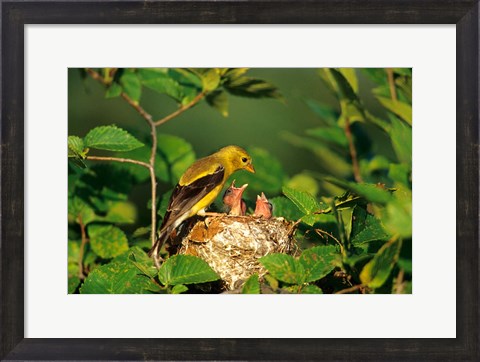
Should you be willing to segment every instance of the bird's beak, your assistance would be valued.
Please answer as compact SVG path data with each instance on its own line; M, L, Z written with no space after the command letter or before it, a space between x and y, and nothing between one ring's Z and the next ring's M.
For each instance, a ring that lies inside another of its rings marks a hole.
M252 164L248 164L245 168L246 170L252 173L255 173L255 170Z

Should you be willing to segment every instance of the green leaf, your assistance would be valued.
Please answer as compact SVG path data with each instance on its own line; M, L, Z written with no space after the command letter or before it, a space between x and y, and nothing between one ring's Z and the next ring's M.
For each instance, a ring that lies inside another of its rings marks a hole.
M173 288L171 290L171 294L180 294L184 292L188 291L188 287L182 284L180 284L173 286Z
M73 294L76 290L77 288L80 284L80 279L77 277L79 276L68 277L68 294Z
M334 262L339 256L339 255L334 246L317 246L304 251L299 258L299 262L303 265L305 272L304 282L311 282L315 281L324 277L332 271L335 267Z
M161 267L158 274L160 281L165 285L187 284L208 282L218 280L219 277L204 260L194 256L186 255L175 255L166 260Z
M323 294L323 290L318 287L314 285L305 285L301 290L301 294Z
M377 203L381 204L385 204L393 199L392 198L390 191L380 186L375 184L361 183L350 182L341 180L331 177L326 176L324 179L329 182L346 189L360 196L364 197L368 201Z
M390 165L389 163L389 171L388 175L391 179L397 183L399 183L409 187L411 184L410 179L411 169L408 165L404 164L395 164L391 163Z
M352 167L350 163L345 160L345 156L339 154L335 152L328 146L317 140L305 137L301 137L287 132L283 132L282 136L286 141L295 146L303 148L312 151L314 155L318 158L321 164L329 173L341 178L348 177L352 174Z
M286 186L293 189L306 192L312 195L312 196L316 196L319 190L319 187L317 182L313 177L306 173L295 174L287 183Z
M139 141L133 136L126 131L113 125L109 126L103 126L97 127L89 131L84 140L85 146L98 149L113 151L129 151L144 146L144 144Z
M260 294L260 286L258 274L253 274L253 275L249 277L243 286L242 290L242 294Z
M320 210L321 207L318 201L310 194L306 192L293 189L286 186L282 188L283 194L289 198L299 209L302 213L307 214Z
M80 137L76 136L68 136L68 148L76 154L83 158L85 156L84 153L84 148L85 148L83 140Z
M350 86L355 93L358 93L358 80L356 76L355 68L339 68L338 70L348 82Z
M244 171L236 172L232 178L236 178L236 185L248 184L249 186L246 190L246 194L252 198L261 192L264 192L267 196L274 195L279 193L286 177L286 174L280 161L264 149L258 148L248 148L247 150L252 158L256 173L254 174Z
M128 241L126 236L122 230L112 225L107 225L93 224L88 226L88 233L90 240L90 244L94 252L101 257L107 259L117 256L128 250Z
M342 128L338 127L318 127L320 128L310 129L306 130L306 133L319 139L326 142L335 144L344 147L348 146L348 141L346 135L345 137L345 132Z
M131 70L126 70L120 78L120 83L122 86L124 91L133 101L138 103L140 99L141 95L141 83L139 79L137 74L136 74Z
M135 265L140 272L152 278L157 275L158 271L153 262L153 259L148 256L140 247L133 247L129 249L127 258L130 260L133 265Z
M215 90L219 85L220 81L220 76L219 71L215 68L211 68L204 73L202 74L202 78L203 90L208 92L209 91Z
M382 105L390 111L402 118L406 122L411 126L412 124L412 107L408 104L403 102L391 100L390 98L377 96L377 98Z
M302 284L304 281L305 271L303 265L292 257L292 256L284 254L270 254L259 259L260 263L264 266L273 277L277 279L286 283L293 284Z
M412 128L405 123L401 121L395 117L390 118L391 123L391 127L389 131L389 134L392 142L392 146L396 153L397 157L400 161L410 165L412 164Z
M136 207L133 203L124 201L115 201L113 202L108 202L108 209L107 214L103 217L98 217L97 220L102 221L113 223L122 224L130 224L134 223L137 217L137 211Z
M146 87L156 92L161 94L165 94L177 101L181 101L183 97L180 85L177 81L168 76L166 73L160 72L156 72L154 77L151 75L147 76L149 77L141 82ZM144 74L142 77L146 77Z
M221 90L217 90L210 93L206 96L206 100L209 105L214 108L221 113L222 116L227 117L228 115L228 98L226 92L225 92Z
M192 145L180 137L164 134L159 134L157 138L158 142L157 153L158 155L155 167L155 174L161 181L168 182L175 186L180 178L189 166L195 161L196 157Z
M68 203L68 211L69 215L76 223L80 223L80 221L85 225L86 225L95 220L96 216L94 210L84 201L76 196L72 198L69 198Z
M105 99L106 97L108 99L117 97L121 95L123 89L122 88L119 84L114 82L115 83L112 83L106 91L105 95Z
M393 240L385 244L377 253L372 260L365 265L360 275L360 279L362 283L374 289L380 287L385 283L398 259L401 246L401 240Z
M294 203L287 198L282 196L276 197L269 199L273 206L273 212L274 216L279 217L283 217L288 220L298 220L303 216L301 211L296 207Z
M314 100L308 99L306 102L309 108L318 116L323 120L326 125L333 126L337 126L337 121L339 117L339 113L335 109L328 105L320 103Z
M277 88L273 85L265 81L248 77L239 77L239 78L228 80L224 85L225 89L230 93L234 95L253 98L274 98L282 100L283 97Z
M356 246L373 241L378 240L387 240L391 237L385 230L382 225L380 220L374 216L368 213L364 207L356 205L353 212L352 217L352 226L350 239L352 244Z
M80 294L141 294L160 291L159 286L152 281L149 277L138 273L138 270L128 259L122 258L117 261L113 261L107 264L95 268L88 276L80 289Z

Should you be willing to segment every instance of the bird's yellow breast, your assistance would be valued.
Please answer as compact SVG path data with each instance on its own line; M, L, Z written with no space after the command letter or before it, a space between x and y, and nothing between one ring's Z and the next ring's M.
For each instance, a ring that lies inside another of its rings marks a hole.
M224 182L221 183L221 184L216 187L204 197L197 203L193 206L191 212L191 216L195 215L201 210L202 210L207 207L214 202L216 198L220 192L223 186Z

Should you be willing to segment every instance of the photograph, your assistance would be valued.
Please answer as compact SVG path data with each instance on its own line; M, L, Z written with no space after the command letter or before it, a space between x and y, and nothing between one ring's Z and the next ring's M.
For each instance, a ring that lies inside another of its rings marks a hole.
M68 294L413 294L412 241L412 68L113 68L68 68L68 240L64 240L67 251Z

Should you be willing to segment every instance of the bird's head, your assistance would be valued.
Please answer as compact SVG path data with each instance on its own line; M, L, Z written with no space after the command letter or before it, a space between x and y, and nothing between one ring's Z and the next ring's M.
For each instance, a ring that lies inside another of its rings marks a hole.
M252 164L252 159L250 155L242 148L238 146L232 146L228 146L223 148L218 151L218 155L223 158L229 159L229 164L231 165L234 171L243 169L253 173L255 173L255 170Z
M223 198L223 202L226 207L229 211L229 214L236 215L244 215L246 210L246 204L242 199L243 191L247 188L248 184L244 184L243 186L239 187L235 187L235 180L233 180L231 185L225 192Z
M268 200L263 192L262 191L261 196L257 195L256 206L254 214L254 216L261 217L268 219L272 217L273 206L272 205Z

